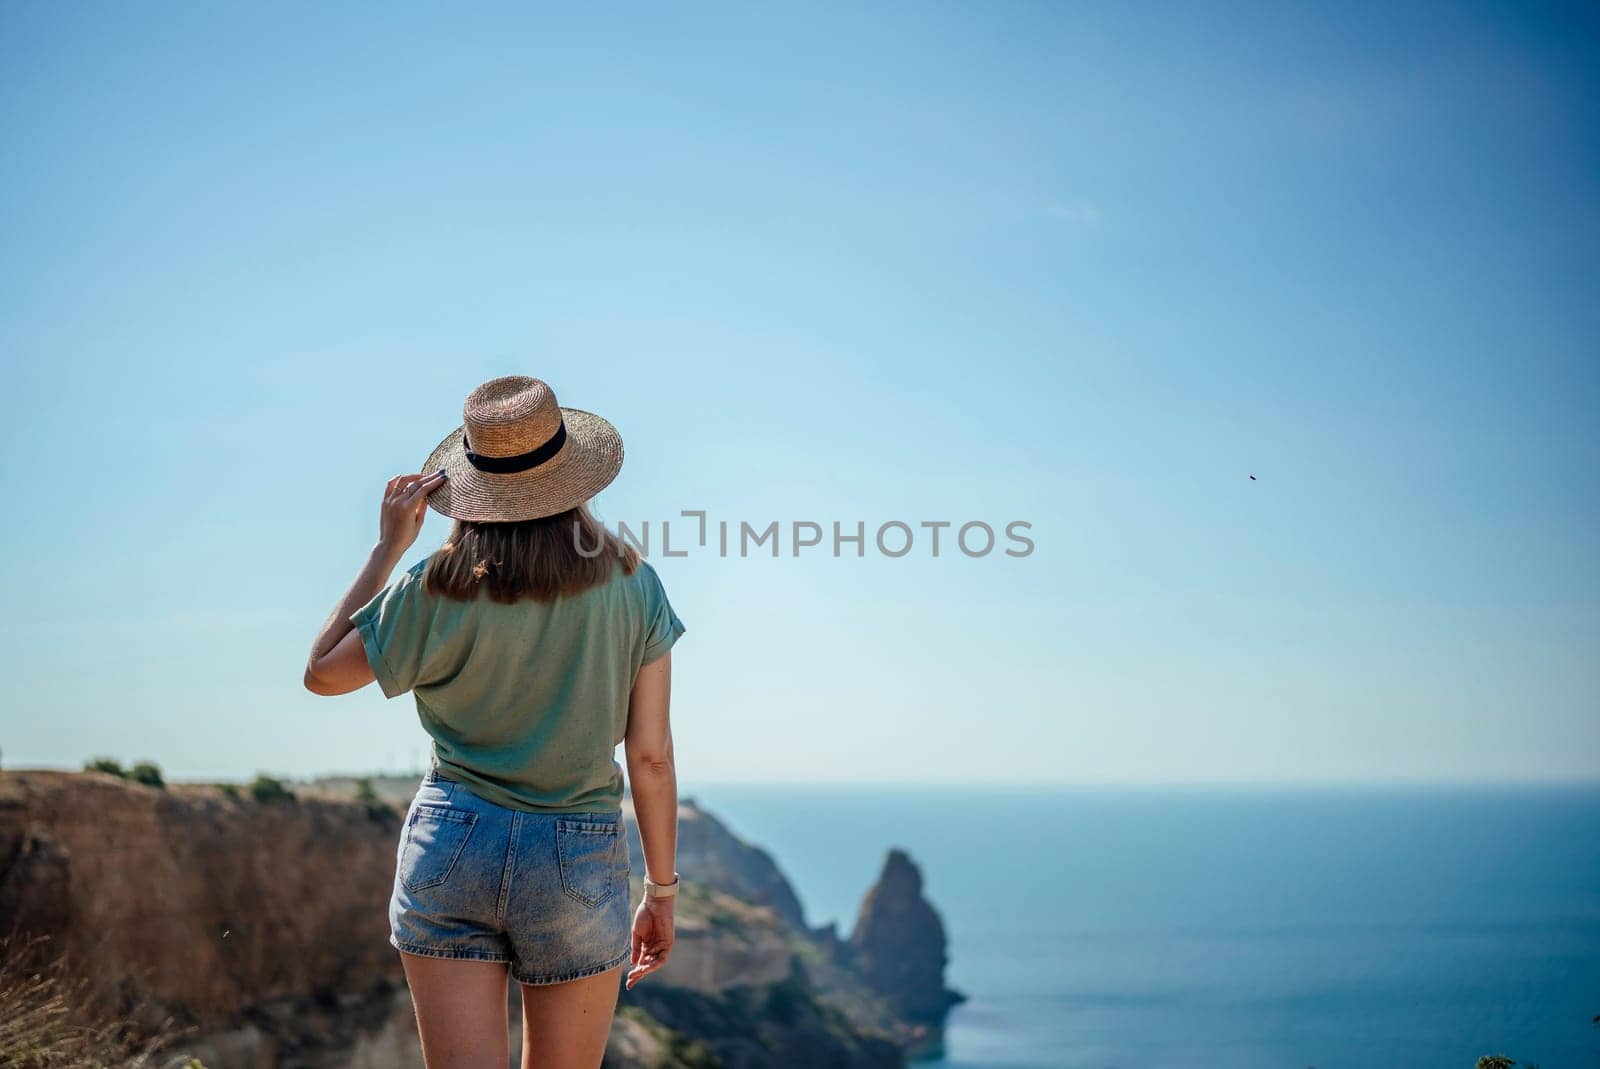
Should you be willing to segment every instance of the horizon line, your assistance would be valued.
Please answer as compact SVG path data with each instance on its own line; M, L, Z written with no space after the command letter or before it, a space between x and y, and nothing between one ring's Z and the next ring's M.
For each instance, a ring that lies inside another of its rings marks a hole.
M1600 774L1584 776L1428 777L1397 777L1273 779L1241 778L1173 779L958 780L844 779L714 779L678 780L680 799L694 798L695 788L776 790L811 788L891 790L979 790L1008 793L1096 790L1210 790L1441 789L1600 788ZM257 772L297 783L327 779L420 778L427 768L352 771L325 771L306 774L265 771ZM202 786L223 783L247 783L251 777L199 776L177 775L166 779L170 786ZM87 769L65 765L36 764L0 767L0 774L34 772L83 774Z

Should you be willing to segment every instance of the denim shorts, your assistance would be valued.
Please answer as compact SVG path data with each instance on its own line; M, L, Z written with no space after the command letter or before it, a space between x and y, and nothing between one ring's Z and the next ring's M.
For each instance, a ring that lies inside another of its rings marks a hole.
M540 813L508 809L478 797L464 784L427 772L408 812L397 853L397 867L389 910L392 944L401 951L422 956L508 963L514 978L524 984L559 983L607 971L629 960L631 940L629 854L619 812Z

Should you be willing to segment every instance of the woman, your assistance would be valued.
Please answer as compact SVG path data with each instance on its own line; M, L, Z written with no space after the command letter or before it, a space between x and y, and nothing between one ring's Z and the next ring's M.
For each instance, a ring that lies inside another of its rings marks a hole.
M618 971L627 963L627 988L668 961L674 934L677 787L669 722L670 649L684 630L651 566L592 519L585 502L616 477L624 453L616 429L596 414L559 407L548 385L536 379L514 375L485 382L467 397L463 425L445 437L419 473L390 479L381 508L379 538L366 565L315 641L304 682L323 696L348 693L376 680L388 698L412 690L422 725L432 737L432 761L403 825L390 908L391 941L401 953L428 1069L502 1069L508 1063L507 976L520 982L524 1020L523 1067L598 1067L618 998ZM645 894L629 925L629 858L620 820L623 775L612 753L624 741L629 782L645 863ZM389 575L416 539L428 505L456 521L447 543L386 586Z

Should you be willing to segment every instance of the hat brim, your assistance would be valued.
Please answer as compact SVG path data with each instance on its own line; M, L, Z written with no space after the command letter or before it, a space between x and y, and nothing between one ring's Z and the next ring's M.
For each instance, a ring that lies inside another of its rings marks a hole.
M522 472L502 474L479 471L466 457L463 441L465 425L456 427L436 446L420 470L425 473L446 471L445 483L430 493L426 502L432 510L453 518L478 522L515 522L558 514L586 502L615 479L623 460L623 443L615 427L604 418L584 410L560 408L568 436L559 452L546 462Z

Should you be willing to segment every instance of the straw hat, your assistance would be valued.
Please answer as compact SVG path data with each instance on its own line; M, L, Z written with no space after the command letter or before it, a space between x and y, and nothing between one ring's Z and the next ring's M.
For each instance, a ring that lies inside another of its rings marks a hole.
M427 474L444 469L447 480L428 495L428 505L440 514L469 521L511 522L555 515L585 502L615 479L623 460L623 444L615 427L601 416L582 410L559 407L551 387L539 379L514 375L491 379L471 391L463 406L464 423L440 441L420 470Z

